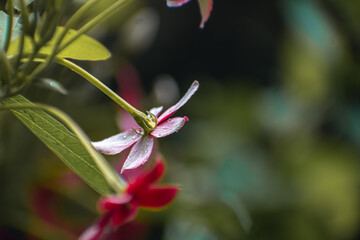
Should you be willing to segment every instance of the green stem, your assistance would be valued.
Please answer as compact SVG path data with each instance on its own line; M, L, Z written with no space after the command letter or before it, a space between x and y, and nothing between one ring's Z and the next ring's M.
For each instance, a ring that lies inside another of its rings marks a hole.
M9 19L7 29L5 44L4 48L4 52L8 52L7 51L11 40L13 28L13 19L14 9L13 0L10 0L8 1L10 10L9 11Z
M43 104L23 104L19 105L8 105L5 107L1 107L0 109L37 109L45 111L57 118L71 130L78 138L81 143L85 148L91 156L94 161L104 176L109 185L112 187L115 192L120 194L123 192L127 185L126 181L122 179L108 163L104 159L99 152L97 152L91 144L90 140L81 128L66 114L60 110L51 106Z
M29 20L29 13L26 5L24 1L25 0L20 0L21 11L22 19L23 28L22 31L24 31L24 29L27 33L28 35L31 31L31 26Z
M93 85L100 90L114 101L130 114L131 114L135 121L143 128L145 132L149 132L153 130L156 125L155 121L147 116L142 112L138 110L128 103L99 80L95 77L79 66L65 59L56 59L56 62L68 68L83 77L87 80Z
M64 66L78 74L84 78L101 91L105 94L126 111L133 117L140 127L142 127L146 134L151 132L156 126L157 120L155 116L153 115L148 116L144 113L135 108L118 95L108 87L95 77L85 70L79 66L66 59L55 58L55 61L59 64ZM34 61L40 62L44 62L46 56L42 54L38 54L39 58L35 58ZM12 95L19 93L23 89L17 89ZM22 60L26 61L26 57Z
M5 53L3 49L0 48L0 70L1 68L4 72L4 75L2 75L1 79L4 79L6 88L7 87L11 87L9 85L12 77L13 71L13 70ZM8 88L7 91L9 90Z
M23 53L24 48L25 36L24 32L22 32L20 38L20 42L18 50L18 55L16 56L15 65L14 64L15 68L15 69L19 69L18 68L20 65Z
M128 103L123 99L104 84L99 80L95 77L79 66L65 59L56 59L56 62L68 68L83 77L100 90L123 108L132 115L136 113L137 113L141 112L135 108Z

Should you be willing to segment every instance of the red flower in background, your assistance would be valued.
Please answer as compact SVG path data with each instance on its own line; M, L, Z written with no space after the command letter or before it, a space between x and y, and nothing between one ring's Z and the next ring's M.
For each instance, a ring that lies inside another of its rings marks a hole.
M130 183L122 195L116 196L102 197L99 202L98 208L105 213L96 223L91 226L80 236L79 240L95 240L100 239L106 228L110 226L113 230L134 218L137 212L139 207L151 209L159 209L164 207L170 203L175 197L179 189L177 186L162 186L154 185L154 183L160 180L165 171L165 166L162 160L157 160L155 167L151 171L142 174L137 177L134 182Z
M209 19L213 4L213 0L198 0L199 5L200 7L200 11L202 16L202 20L200 26L200 28L204 28L204 26L205 22ZM167 5L170 7L179 7L190 1L191 0L167 0Z

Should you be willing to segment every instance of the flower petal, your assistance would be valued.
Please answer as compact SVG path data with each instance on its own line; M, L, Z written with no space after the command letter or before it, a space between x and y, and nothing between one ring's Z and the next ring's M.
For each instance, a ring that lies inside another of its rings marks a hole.
M166 186L162 187L155 187L148 189L144 191L137 192L132 201L133 204L143 207L150 208L159 208L164 207L170 203L175 197L179 189L179 187L175 186Z
M197 90L199 86L199 82L198 81L194 81L187 92L183 97L183 98L179 100L176 104L165 111L158 119L158 124L165 120L167 118L174 114L177 110L183 106Z
M133 147L130 152L123 166L122 171L125 169L133 169L143 164L147 161L151 154L154 143L154 139L152 136L148 135L147 136L143 136Z
M191 0L167 0L167 6L170 7L179 7L186 3L190 1Z
M121 130L122 131L124 131L135 128L139 128L139 126L135 121L131 115L124 110L121 109L117 115L116 119L117 123L117 124Z
M159 114L163 109L163 106L159 106L161 107L156 107L151 109L150 112L156 116L157 118Z
M199 5L200 7L200 11L202 16L202 20L200 26L200 28L204 28L204 26L205 22L209 19L213 4L213 0L198 0Z
M112 216L111 217L111 223L113 227L117 227L124 224L125 223L132 220L136 215L137 213L137 207L131 204L127 204L125 205L121 205L116 208L113 212Z
M112 215L111 212L109 212L102 217L95 223L89 227L82 233L78 239L79 240L98 240L101 236L110 219L111 215Z
M136 69L132 64L128 63L121 63L118 69L116 76L116 81L118 86L118 90L117 92L119 96L120 96L130 104L136 108L141 108L143 97L143 93L138 73ZM138 127L137 123L134 120L131 115L119 106L118 127L123 131Z
M150 186L151 185L160 179L163 175L165 171L165 165L161 158L156 159L156 164L152 170L137 177L135 181L133 183L129 183L128 187L126 191L129 195L134 195L138 192L146 191Z
M187 120L188 122L188 118L186 117L174 117L176 118L171 118L160 124L150 133L153 136L159 138L167 136L171 134L180 130L184 125Z
M124 150L124 149L128 148L138 141L142 136L137 133L132 129L127 131L126 131L108 138L101 141L96 142L92 142L93 146L99 151L105 154L112 155L117 154Z
M114 196L104 197L100 198L98 205L98 208L102 211L109 211L117 207L117 206L129 203L132 198L132 196L128 194L123 194L119 196Z

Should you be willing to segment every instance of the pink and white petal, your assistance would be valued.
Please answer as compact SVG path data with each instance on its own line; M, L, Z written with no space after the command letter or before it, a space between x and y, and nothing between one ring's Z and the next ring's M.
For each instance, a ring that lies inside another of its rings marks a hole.
M135 128L139 128L139 125L138 125L130 114L124 110L120 109L119 114L117 116L116 122L117 120L117 124L122 131L131 130L129 129Z
M202 20L200 26L200 28L204 28L204 26L205 22L209 19L213 4L213 0L198 0L199 5L200 7L200 11L202 16Z
M176 132L180 130L184 125L187 120L188 122L188 118L186 117L177 117L173 118L170 118L164 122L163 122L156 127L150 134L155 137L158 138L164 137Z
M95 223L89 227L79 236L78 240L99 240L102 235L106 226L107 226L110 220L112 213L110 212L108 212Z
M133 147L130 152L123 166L122 171L126 169L133 169L143 164L147 161L151 154L153 147L154 143L154 139L152 136L148 135L147 136L143 136Z
M151 109L150 112L156 116L157 118L159 114L163 109L163 106L159 106L161 107L156 107Z
M92 142L92 143L96 150L97 150L105 154L112 155L117 154L128 148L138 141L142 136L137 133L132 129L127 131L126 131L108 138L101 141L96 142Z
M190 1L191 0L167 0L167 6L170 7L179 7Z
M199 86L199 82L198 81L194 81L190 87L185 95L173 106L168 109L162 114L160 116L158 119L158 124L165 120L167 118L174 114L174 113L186 103L197 90Z

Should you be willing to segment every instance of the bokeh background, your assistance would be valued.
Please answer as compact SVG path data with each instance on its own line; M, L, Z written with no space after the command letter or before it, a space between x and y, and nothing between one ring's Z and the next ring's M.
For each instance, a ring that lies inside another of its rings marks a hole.
M167 160L168 172L163 182L181 184L182 190L170 207L160 212L142 211L135 221L121 227L111 239L137 240L148 239L179 240L290 240L360 240L360 183L359 179L360 143L360 1L354 0L214 0L214 8L210 19L203 30L199 29L200 17L198 3L194 0L181 8L168 9L164 0L135 0L115 16L89 33L105 44L113 54L111 59L101 62L84 62L80 64L142 110L161 105L170 106L180 98L196 78L200 83L200 89L177 114L189 116L190 120L180 132L158 141L158 149ZM66 169L63 163L40 142L9 113L0 113L0 239L74 239L99 216L96 207L98 195ZM95 142L119 132L123 115L109 99L79 76L59 66L54 66L47 77L60 81L68 91L67 96L39 87L32 87L25 94L30 100L50 103L65 111L77 121ZM120 155L108 158L115 166L119 165L125 156ZM74 1L74 7L84 1Z

